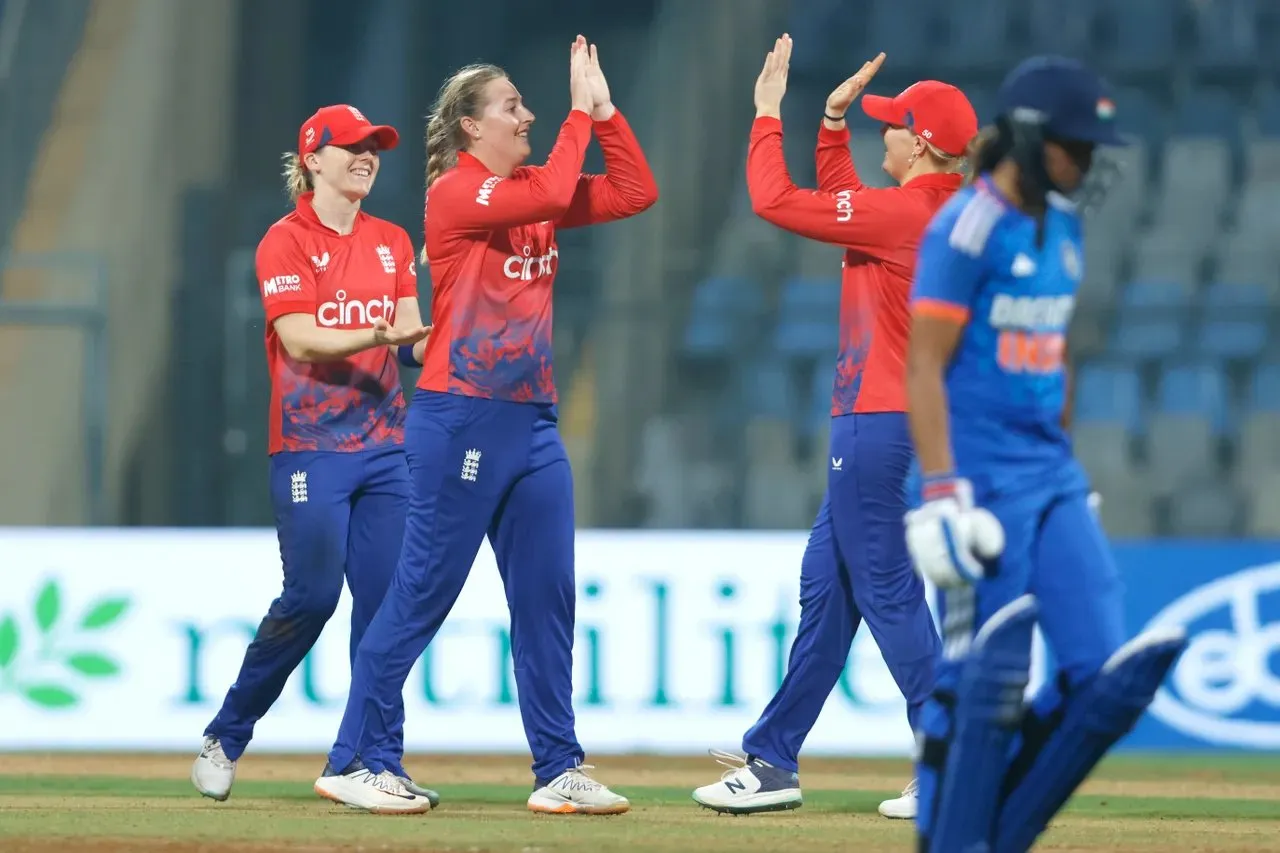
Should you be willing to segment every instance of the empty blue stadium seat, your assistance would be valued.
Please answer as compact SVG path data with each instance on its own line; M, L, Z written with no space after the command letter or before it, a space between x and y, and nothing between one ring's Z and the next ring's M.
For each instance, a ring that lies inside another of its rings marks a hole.
M1206 310L1212 313L1247 311L1269 311L1271 302L1267 287L1260 283L1224 281L1210 283L1204 294L1203 304Z
M1239 140L1240 107L1229 93L1222 89L1200 88L1191 91L1180 99L1174 129L1176 134L1182 136L1201 136L1224 137L1230 141Z
M1102 51L1104 64L1109 68L1124 74L1141 74L1152 75L1171 70L1176 60L1178 17L1170 13L1169 0L1125 0L1106 4L1102 15L1106 30L1113 36Z
M1252 376L1247 399L1250 407L1256 410L1276 413L1280 413L1280 363L1266 363L1256 367Z
M1196 338L1196 349L1201 355L1212 358L1240 360L1257 358L1265 349L1268 341L1268 326L1264 317L1216 317L1208 314L1200 324Z
M986 88L965 86L964 91L974 109L978 119L980 127L992 124L996 116L997 104L995 91Z
M889 61L896 73L903 73L911 66L932 61L930 37L937 14L938 0L914 0L909 14L905 14L901 3L894 0L878 0L852 14L845 8L840 14L857 23L859 29L867 33L867 43L895 58ZM862 59L852 64L852 58L844 58L845 75L855 72Z
M834 380L834 358L819 363L812 376L803 434L807 437L812 436L829 421L832 401Z
M1012 8L1026 0L984 0L980 14L972 6L959 3L943 3L940 12L948 38L938 58L943 66L967 74L993 69L1005 69L1022 58L1022 51L1011 48L1009 33ZM914 2L912 6L913 16L916 11Z
M839 327L840 283L838 279L811 279L793 278L784 283L780 299L775 341L775 346L779 353L790 357L812 358L829 351L836 345Z
M1280 91L1272 89L1267 91L1261 96L1257 114L1257 129L1260 135L1269 138L1280 137Z
M1144 90L1130 87L1116 90L1115 96L1117 112L1116 121L1119 128L1122 133L1140 138L1153 149L1158 150L1167 134L1168 124L1167 112L1163 105Z
M1201 71L1218 72L1254 71L1258 57L1257 18L1257 0L1214 0L1193 4L1196 62Z
M1156 403L1161 414L1177 416L1206 417L1217 432L1226 431L1229 419L1229 403L1226 377L1218 366L1208 363L1167 366L1163 371L1157 385Z
M1028 53L1039 54L1043 53L1087 57L1094 47L1092 34L1097 8L1108 0L1078 0L1069 4L1056 0L1023 0L1029 17L1030 43L1027 47Z
M712 277L699 283L695 290L685 331L683 346L686 355L698 357L721 358L727 357L744 328L757 321L763 312L763 295L757 281L732 277Z
M777 359L764 356L752 360L739 371L738 382L744 410L752 415L790 421L796 418L797 408L797 396L793 375L785 363Z
M1079 422L1097 421L1119 423L1132 433L1141 433L1143 421L1143 400L1140 376L1132 366L1111 364L1083 364L1075 377L1074 417Z
M1108 348L1110 354L1141 360L1160 359L1171 355L1183 348L1184 334L1184 325L1180 320L1167 316L1144 316L1140 313L1121 317L1115 328Z
M1187 309L1192 303L1192 290L1188 283L1183 282L1147 279L1131 281L1124 289L1121 299L1122 306L1131 309L1157 308L1164 309Z

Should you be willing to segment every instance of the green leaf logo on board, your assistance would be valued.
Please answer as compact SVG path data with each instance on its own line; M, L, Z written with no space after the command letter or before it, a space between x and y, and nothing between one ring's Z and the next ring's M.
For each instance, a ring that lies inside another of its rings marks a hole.
M0 695L17 695L34 705L51 709L71 708L81 703L84 689L96 681L117 676L122 670L116 660L93 646L103 630L115 625L125 614L131 604L127 598L104 598L94 602L77 619L64 611L62 590L56 580L48 580L38 591L30 617L21 620L12 612L0 614Z

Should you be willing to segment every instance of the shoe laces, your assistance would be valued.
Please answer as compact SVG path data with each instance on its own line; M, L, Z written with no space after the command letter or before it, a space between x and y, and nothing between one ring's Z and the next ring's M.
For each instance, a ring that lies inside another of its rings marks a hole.
M604 788L603 784L590 777L586 771L595 769L593 765L579 764L565 771L556 781L556 786L567 790L580 791L595 791Z
M918 779L914 777L902 792L902 797L918 797Z
M390 771L385 771L375 774L371 771L364 771L369 774L368 783L379 790L397 796L406 797L410 795L400 778Z
M729 769L722 773L721 780L726 781L749 769L747 763L747 756L739 752L735 752L712 749L708 753L716 759L717 763Z
M224 769L233 767L235 763L227 757L218 738L210 737L205 740L203 748L201 752L201 757L206 758L214 764Z

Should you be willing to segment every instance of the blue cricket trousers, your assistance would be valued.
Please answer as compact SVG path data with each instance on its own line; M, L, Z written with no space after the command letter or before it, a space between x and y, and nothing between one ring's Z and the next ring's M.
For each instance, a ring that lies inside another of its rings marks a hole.
M828 486L802 560L800 586L801 617L783 682L755 725L744 735L742 750L785 770L797 771L799 751L845 666L858 625L864 619L908 705L908 718L914 732L920 710L931 691L940 645L921 581L914 570L905 544L906 483L914 456L905 413L870 413L839 416L832 420Z
M358 756L372 771L385 769L397 719L397 699L411 669L436 634L460 594L485 536L491 540L511 616L512 655L519 705L537 779L544 782L580 763L585 755L576 738L571 695L575 605L573 484L569 461L558 431L554 405L510 402L418 390L410 406L406 426L406 450L412 487L403 547L392 584L356 654L347 706L328 764L340 772Z
M229 759L238 759L252 738L254 726L279 697L289 677L315 643L339 602L345 574L353 598L350 653L353 663L357 647L389 587L400 552L409 492L409 476L401 446L354 452L280 452L270 458L270 485L284 575L283 592L271 605L245 655L239 674L205 734L218 737ZM404 709L400 695L395 696L390 754L394 755L393 770L402 771Z
M1006 546L996 563L994 575L963 591L939 597L939 616L945 622L949 601L973 610L973 618L960 625L970 638L997 610L1026 593L1035 595L1039 603L1038 623L1055 660L1056 668L1072 687L1096 675L1108 658L1125 642L1122 582L1102 528L1087 502L1088 486L1076 462L1068 460L1057 474L1007 479L1007 484L993 489L980 477L972 476L976 504L990 510L1004 526ZM937 782L932 771L921 766L919 828L931 833ZM922 711L922 729L935 737L945 737L950 728L948 709L932 698ZM962 662L943 658L938 665L937 686L940 691L955 691ZM1062 699L1056 680L1049 681L1034 699L1035 706L1049 709Z

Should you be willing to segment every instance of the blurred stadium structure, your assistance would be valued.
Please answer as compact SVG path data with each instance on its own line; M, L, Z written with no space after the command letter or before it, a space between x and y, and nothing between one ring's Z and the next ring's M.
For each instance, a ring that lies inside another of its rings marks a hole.
M505 65L537 115L534 156L542 158L567 107L565 48L578 31L598 43L613 93L646 145L664 197L639 220L563 235L556 295L556 351L564 433L576 467L580 526L807 528L825 482L825 431L836 333L839 251L793 238L752 217L742 173L754 77L772 37L788 29L797 48L785 110L789 165L798 184L814 183L812 148L827 91L881 49L889 61L871 89L886 94L924 76L962 84L986 120L999 76L1029 52L1060 52L1093 61L1117 86L1119 122L1141 142L1115 156L1125 172L1090 219L1086 282L1074 334L1078 449L1102 493L1112 535L1280 535L1280 107L1280 3L1275 0L649 0L453 3L425 0L314 0L0 0L0 437L0 524L269 525L265 456L267 388L252 250L265 228L288 209L277 171L301 121L322 103L347 102L401 129L406 144L386 156L369 208L421 238L423 117L444 75L479 58ZM882 182L877 128L854 118L854 156L864 178Z

